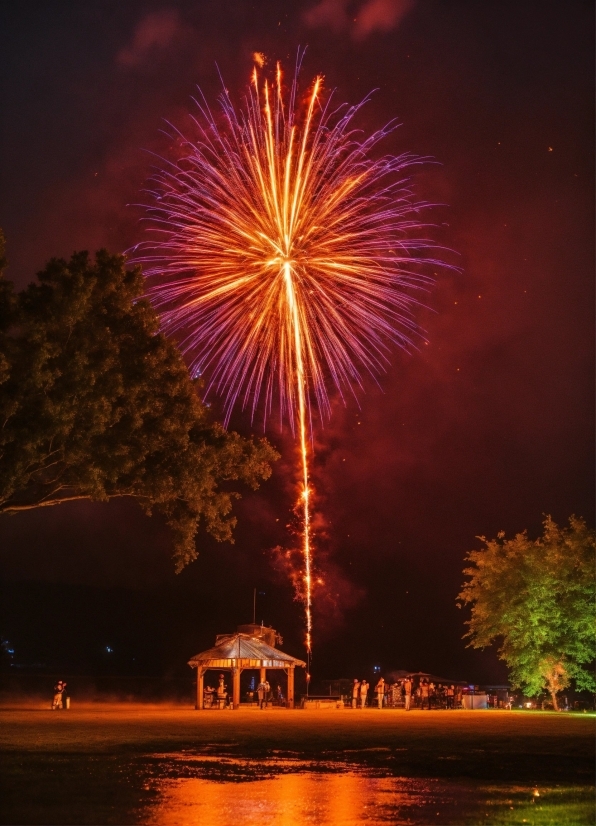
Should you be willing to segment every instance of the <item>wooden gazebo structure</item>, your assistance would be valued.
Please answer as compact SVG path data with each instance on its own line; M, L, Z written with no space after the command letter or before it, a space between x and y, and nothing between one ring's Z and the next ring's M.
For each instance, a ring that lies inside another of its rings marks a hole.
M243 671L249 669L259 670L261 682L265 679L267 670L279 669L285 671L288 677L287 694L287 708L294 708L294 671L296 667L306 667L306 663L274 647L277 637L276 632L272 629L256 625L239 626L237 632L229 635L217 635L215 647L194 656L187 664L197 670L197 690L196 709L204 709L204 674L208 669L227 670L231 671L233 684L232 697L233 708L237 709L240 704L240 676Z

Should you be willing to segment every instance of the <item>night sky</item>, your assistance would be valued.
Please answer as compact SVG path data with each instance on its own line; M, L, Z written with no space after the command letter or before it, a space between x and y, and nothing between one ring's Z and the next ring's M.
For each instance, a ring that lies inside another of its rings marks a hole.
M160 2L86 2L7 3L2 12L2 138L0 222L8 238L9 277L23 288L51 255L67 256L78 249L124 251L145 237L138 203L152 163L148 150L167 157L170 147L163 120L188 129L197 84L212 101L220 90L217 66L234 99L243 95L255 50L293 65L298 45L307 46L303 81L321 72L339 99L355 103L377 88L360 121L369 132L396 116L402 125L386 148L431 156L437 161L416 176L416 193L434 203L435 238L450 248L461 272L440 272L419 319L430 343L411 355L395 352L389 372L346 407L336 402L330 423L316 433L315 487L318 493L320 563L325 581L315 602L314 677L364 676L372 667L420 669L478 681L501 682L506 673L493 652L472 652L462 642L465 614L455 606L466 552L479 545L476 536L539 530L543 512L563 523L572 512L594 523L593 378L593 11L591 2L355 0ZM199 560L176 577L167 528L131 503L80 503L0 519L2 602L0 631L15 649L15 664L86 673L105 669L124 674L187 675L187 658L213 644L213 636L252 619L253 587L258 587L257 618L279 629L290 652L303 657L303 620L284 571L278 570L270 548L286 543L293 493L293 446L272 424L266 435L284 452L271 481L239 503L236 545L219 545L201 533ZM252 423L237 414L231 426L248 435Z

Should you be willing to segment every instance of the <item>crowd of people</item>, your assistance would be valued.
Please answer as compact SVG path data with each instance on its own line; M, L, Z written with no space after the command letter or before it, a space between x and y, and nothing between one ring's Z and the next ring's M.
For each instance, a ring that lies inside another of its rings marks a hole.
M395 708L444 709L460 708L462 704L462 690L459 685L436 683L426 679L414 680L411 676L388 683L381 677L373 688L367 680L353 679L351 708L364 708L368 706ZM262 710L270 705L284 705L285 699L281 684L277 684L274 689L266 678L258 683L256 690L248 691L245 700L250 704L257 704ZM226 685L224 674L220 674L217 688L209 686L204 689L204 708L225 707L230 706L231 696Z
M246 695L246 701L250 704L257 702L258 706L262 709L274 704L282 705L286 702L281 684L277 684L273 690L267 678L259 682L255 691L248 691ZM217 688L208 686L204 690L204 708L211 708L217 705L220 707L226 707L230 705L232 699L226 683L224 674L220 674Z
M367 680L354 679L352 688L351 707L355 709L369 706L410 709L453 709L462 707L462 689L460 685L435 683L431 680L423 678L416 681L410 676L388 683L382 676L373 688ZM284 705L285 699L281 683L273 689L266 678L260 681L255 690L247 692L246 699L250 704L257 703L262 710L270 705ZM204 690L204 708L231 706L231 696L225 681L225 675L220 673L217 689L208 685ZM70 699L67 693L67 683L60 680L54 687L52 710L70 708Z
M409 709L414 708L426 709L439 708L449 709L460 708L462 703L462 688L453 684L447 684L435 683L426 679L422 679L415 683L412 677L408 676L388 684L382 676L371 691L371 685L365 680L353 679L351 708L364 708L368 705L375 705L380 709L384 707Z

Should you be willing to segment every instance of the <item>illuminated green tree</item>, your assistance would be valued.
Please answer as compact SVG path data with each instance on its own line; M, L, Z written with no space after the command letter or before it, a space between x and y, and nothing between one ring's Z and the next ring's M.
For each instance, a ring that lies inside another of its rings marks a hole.
M136 499L149 515L153 510L163 514L173 533L176 564L179 569L196 557L195 537L199 524L219 540L231 540L235 520L231 513L239 482L253 488L269 476L277 454L265 440L245 439L215 423L201 400L177 346L159 332L159 320L153 308L142 296L144 285L140 268L126 269L124 257L100 251L93 262L85 252L74 254L70 261L52 259L30 287L18 294L0 274L0 512L12 513L82 499L102 501L124 496ZM0 237L0 265L4 264L3 248Z
M483 648L495 642L499 644L499 655L508 665L513 686L521 688L531 696L536 696L546 689L551 695L554 707L558 711L557 694L574 680L578 689L596 690L592 666L596 655L595 558L595 535L582 519L571 516L568 528L560 528L547 515L542 537L532 541L525 531L508 540L501 531L494 540L479 537L486 547L470 552L466 558L472 565L463 571L468 578L458 598L460 607L464 604L472 605L467 636L472 647Z

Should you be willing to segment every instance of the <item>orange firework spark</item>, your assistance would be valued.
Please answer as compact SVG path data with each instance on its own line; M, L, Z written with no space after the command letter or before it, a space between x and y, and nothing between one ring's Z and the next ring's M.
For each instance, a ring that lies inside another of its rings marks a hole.
M313 401L324 417L330 412L329 386L340 391L360 385L362 371L376 374L386 367L391 343L407 348L417 332L411 311L417 303L416 292L428 286L423 265L438 263L426 254L430 242L415 235L422 226L418 213L425 204L413 201L404 170L423 160L412 155L372 156L377 145L394 127L394 123L362 140L351 122L362 105L331 110L331 96L322 99L322 78L317 76L305 101L301 102L296 78L286 94L279 65L274 80L261 80L256 64L244 106L237 110L226 91L220 96L221 116L216 119L203 98L194 123L199 135L192 141L183 138L186 155L176 163L167 165L154 176L153 203L149 208L156 240L140 245L147 275L153 279L149 294L161 314L164 332L177 334L190 358L192 374L207 374L207 389L224 395L226 422L238 400L254 414L262 399L266 418L277 399L281 421L286 416L299 439L301 466L299 501L302 520L303 585L306 617L306 646L310 653L312 638L312 547L309 431Z

